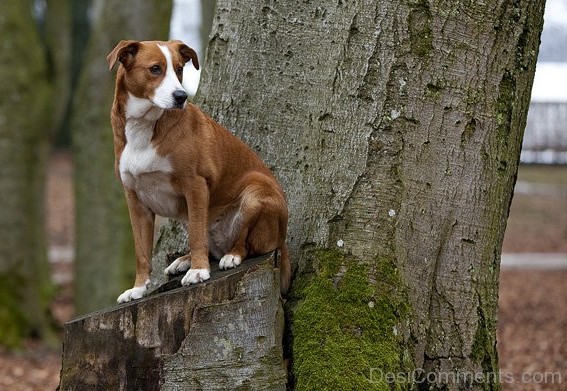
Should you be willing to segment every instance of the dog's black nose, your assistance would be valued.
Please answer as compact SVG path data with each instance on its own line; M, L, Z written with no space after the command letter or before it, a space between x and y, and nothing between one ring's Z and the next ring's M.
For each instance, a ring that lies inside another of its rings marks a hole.
M181 108L187 99L188 97L187 93L183 90L175 90L172 95L176 106Z

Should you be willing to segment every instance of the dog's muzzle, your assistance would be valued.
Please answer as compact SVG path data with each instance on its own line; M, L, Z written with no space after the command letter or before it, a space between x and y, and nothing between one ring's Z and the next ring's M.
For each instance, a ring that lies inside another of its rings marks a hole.
M173 100L175 109L176 108L183 108L186 101L188 97L187 93L183 90L177 90L172 93Z

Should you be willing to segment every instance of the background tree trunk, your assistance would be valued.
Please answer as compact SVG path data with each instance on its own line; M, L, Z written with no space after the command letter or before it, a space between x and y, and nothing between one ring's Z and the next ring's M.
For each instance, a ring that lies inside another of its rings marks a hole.
M543 19L543 3L526 0L479 3L464 1L359 1L279 2L218 0L204 72L196 103L252 146L271 165L287 191L291 213L288 238L297 270L290 308L295 389L387 389L393 379L403 388L410 388L407 372L417 369L423 389L498 389L498 365L495 339L500 251L515 180ZM165 230L161 240L171 242L176 233ZM403 375L394 379L382 376L388 373Z
M114 158L112 145L112 131L109 118L114 88L114 73L109 72L105 57L121 39L167 39L172 6L172 1L152 0L121 1L117 0L100 0L93 3L93 28L90 37L83 68L74 102L72 126L75 165L76 201L76 274L75 278L76 312L80 314L113 304L118 294L132 284L134 264L133 246L127 209L122 190L114 174Z
M0 325L0 345L16 345L22 337L33 335L45 337L50 335L50 321L48 315L48 303L51 290L45 245L43 202L45 175L45 166L48 149L48 130L45 125L48 121L50 88L47 77L45 53L40 43L37 27L31 15L31 1L19 1L0 5L0 33L3 37L0 43L0 76L3 81L0 85L0 186L0 197L2 208L0 215Z
M72 90L71 87L71 63L72 19L71 0L48 0L44 24L42 30L44 43L47 48L47 52L48 60L47 65L49 71L47 77L53 86L52 95L53 97L51 121L52 119L52 128L50 132L50 139L54 139L61 131L66 124L66 119L68 116L68 106Z

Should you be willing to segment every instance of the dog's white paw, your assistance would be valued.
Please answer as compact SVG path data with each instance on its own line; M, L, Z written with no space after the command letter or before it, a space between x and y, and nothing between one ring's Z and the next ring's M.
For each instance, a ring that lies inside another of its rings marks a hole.
M223 256L219 262L219 268L222 269L229 269L234 268L240 265L242 261L242 257L238 255L227 254Z
M187 285L199 283L209 279L210 278L210 274L209 270L205 269L190 269L182 279L181 282L183 286L187 286Z
M140 287L134 287L132 288L127 290L118 297L117 302L120 303L124 303L139 299L146 295L147 291L147 288L145 284L144 286Z
M191 264L192 263L186 259L188 258L184 257L180 257L171 263L168 267L164 269L164 273L167 275L173 275L181 273L186 271L190 268Z

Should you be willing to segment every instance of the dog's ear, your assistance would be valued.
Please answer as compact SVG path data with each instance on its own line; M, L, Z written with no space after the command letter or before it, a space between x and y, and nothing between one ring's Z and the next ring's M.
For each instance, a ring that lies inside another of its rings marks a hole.
M198 57L195 51L191 48L182 42L180 41L174 41L178 46L178 50L185 63L192 61L193 64L196 69L199 70L199 64Z
M112 70L117 60L121 63L126 67L134 58L139 48L140 43L138 41L128 40L121 40L117 45L107 56L107 61L109 65L109 70Z

